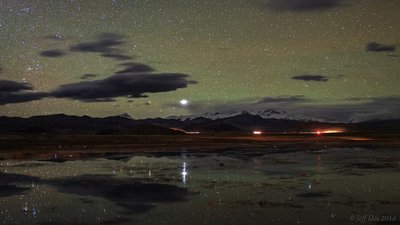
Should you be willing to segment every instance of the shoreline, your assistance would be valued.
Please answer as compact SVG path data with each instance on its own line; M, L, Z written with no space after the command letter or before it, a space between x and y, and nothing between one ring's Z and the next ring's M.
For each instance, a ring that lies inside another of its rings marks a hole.
M400 135L394 134L387 135L377 134L360 134L356 135L348 134L315 136L315 135L282 135L261 135L233 136L223 135L215 136L193 135L0 135L0 159L6 159L53 158L55 155L60 158L69 159L98 157L109 155L159 153L177 153L241 151L247 151L262 152L263 154L302 151L317 151L332 148L368 148L372 149L387 148L396 148L400 147Z

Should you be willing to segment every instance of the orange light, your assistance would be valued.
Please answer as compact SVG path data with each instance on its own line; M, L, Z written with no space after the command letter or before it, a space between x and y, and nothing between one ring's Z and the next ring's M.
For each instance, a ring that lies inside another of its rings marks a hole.
M332 129L324 130L318 130L314 132L312 132L318 136L322 135L323 134L328 134L341 133L345 132L345 130L340 128L336 129Z
M324 133L328 133L326 134L333 133L341 133L344 131L342 130L326 130L324 131L322 132Z
M256 135L261 135L262 133L262 131L255 130L254 132L253 130L253 134Z

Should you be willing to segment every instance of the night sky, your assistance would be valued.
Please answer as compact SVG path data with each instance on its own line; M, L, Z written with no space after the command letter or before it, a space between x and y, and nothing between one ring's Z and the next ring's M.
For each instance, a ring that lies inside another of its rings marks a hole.
M200 114L205 112L277 109L337 121L396 118L400 108L400 0L242 0L95 0L0 0L0 116L27 116L60 113L101 117L126 113L135 118L164 117L175 115ZM184 98L188 104L180 103Z

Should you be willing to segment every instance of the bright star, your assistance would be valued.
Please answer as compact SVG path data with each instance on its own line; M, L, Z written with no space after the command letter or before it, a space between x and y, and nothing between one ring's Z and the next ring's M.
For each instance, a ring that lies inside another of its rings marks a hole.
M182 99L180 102L181 105L187 105L188 103L189 102L185 99Z

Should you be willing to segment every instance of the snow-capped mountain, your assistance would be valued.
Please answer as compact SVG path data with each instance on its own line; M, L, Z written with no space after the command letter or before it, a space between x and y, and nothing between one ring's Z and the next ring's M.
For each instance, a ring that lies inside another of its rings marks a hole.
M129 119L134 119L127 113L124 113L116 116Z
M267 110L249 111L240 111L218 112L206 112L198 115L176 116L171 116L166 118L169 119L178 119L184 121L182 120L192 119L200 117L202 117L214 120L218 119L222 119L232 117L243 114L247 114L258 115L263 118L268 119L284 119L288 120L309 121L319 121L319 119L317 118L313 118L308 116L296 114L292 114L284 110L268 109Z

